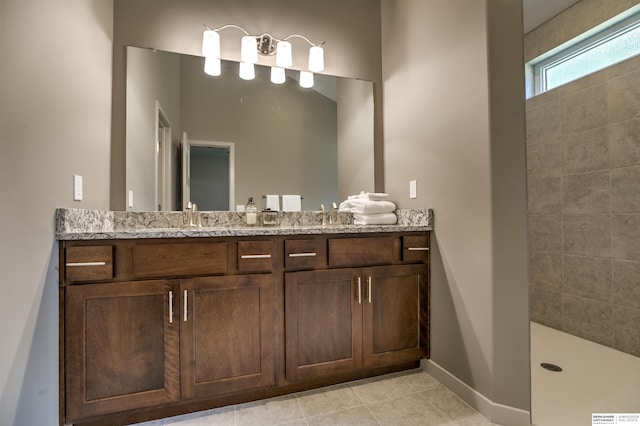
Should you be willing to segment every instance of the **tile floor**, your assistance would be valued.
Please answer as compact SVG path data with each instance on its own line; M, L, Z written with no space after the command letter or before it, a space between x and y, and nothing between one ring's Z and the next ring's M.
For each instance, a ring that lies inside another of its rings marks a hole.
M591 425L591 413L640 413L640 358L559 331L536 323L531 322L532 416L533 424L539 426L580 426ZM563 368L563 372L551 372L540 367L541 362L553 363Z
M414 425L427 426L431 425L452 426L489 426L493 424L444 387L428 374L420 370L392 374L280 397L138 424L146 426L171 425L190 426L219 425L239 426L278 425L298 426L309 425L398 425L407 426Z

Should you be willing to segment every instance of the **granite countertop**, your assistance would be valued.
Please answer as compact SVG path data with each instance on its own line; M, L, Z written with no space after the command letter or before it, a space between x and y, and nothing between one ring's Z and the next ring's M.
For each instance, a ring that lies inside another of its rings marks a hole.
M124 212L77 209L56 209L56 240L94 240L117 239L205 237L228 236L306 235L427 231L433 230L433 209L396 210L399 222L395 225L354 225L351 215L347 213L339 213L340 224L322 226L322 212L302 212L278 213L278 226L261 226L260 216L258 226L248 226L244 224L244 213L226 212L200 212L202 227L191 227L184 224L185 215L181 212Z

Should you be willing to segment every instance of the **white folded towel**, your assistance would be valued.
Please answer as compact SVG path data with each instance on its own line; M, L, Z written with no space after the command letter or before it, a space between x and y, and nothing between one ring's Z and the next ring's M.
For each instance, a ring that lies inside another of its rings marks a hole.
M278 211L280 210L279 201L279 195L266 195L266 203L265 208L274 211Z
M397 216L393 213L381 213L379 214L370 214L364 215L358 214L354 214L354 225L392 225L397 223Z
M282 195L282 203L283 211L288 212L297 211L301 211L301 201L302 197L299 195Z
M390 213L394 212L396 210L396 206L393 202L387 201L376 201L365 198L357 198L353 199L348 199L340 204L339 210L345 212L350 212L354 214L367 214Z
M386 193L377 193L365 192L363 191L359 193L361 194L348 196L349 200L358 198L362 198L377 201L387 200L390 196Z

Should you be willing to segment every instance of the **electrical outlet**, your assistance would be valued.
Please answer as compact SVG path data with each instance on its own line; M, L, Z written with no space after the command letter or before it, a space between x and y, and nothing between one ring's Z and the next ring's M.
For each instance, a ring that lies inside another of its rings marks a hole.
M128 207L131 208L133 207L134 203L134 195L133 190L129 190L128 193Z
M82 176L78 175L73 175L73 200L76 201L82 201L83 197L83 181Z
M409 198L413 199L417 198L417 184L416 180L411 180L409 183Z

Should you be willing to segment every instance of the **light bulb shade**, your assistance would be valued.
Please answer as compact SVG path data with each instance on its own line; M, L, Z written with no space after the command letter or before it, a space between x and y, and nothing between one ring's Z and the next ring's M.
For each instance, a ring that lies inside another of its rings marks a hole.
M209 58L220 59L220 37L218 32L211 30L205 30L203 34L202 49L202 54L205 58Z
M205 57L204 70L205 73L212 76L217 76L221 75L221 60L218 58L209 57Z
M309 51L309 58L308 69L313 72L320 72L324 70L324 49L320 46L312 46Z
M301 71L300 76L299 85L304 88L310 88L314 86L314 76L312 72L305 71Z
M252 36L243 36L241 40L241 62L249 63L250 64L254 64L258 62L258 55L256 38Z
M275 84L283 84L286 80L285 70L284 68L276 67L272 67L271 70L271 82Z
M291 43L287 41L280 41L277 43L276 58L276 66L283 68L289 68L292 64L292 50Z
M251 63L240 62L239 71L239 77L245 80L253 80L255 77L255 70L254 65L255 64Z

